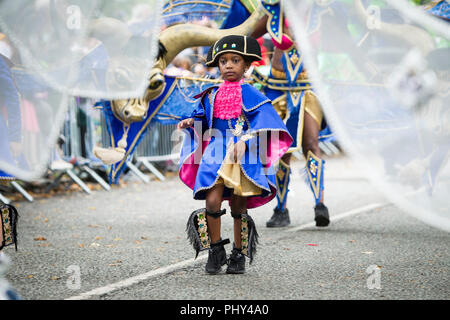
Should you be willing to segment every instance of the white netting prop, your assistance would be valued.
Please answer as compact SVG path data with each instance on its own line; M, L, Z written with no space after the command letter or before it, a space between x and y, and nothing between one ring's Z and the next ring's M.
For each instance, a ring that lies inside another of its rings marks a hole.
M0 28L9 38L20 54L22 64L26 69L36 72L53 88L73 95L109 99L122 99L130 97L142 97L147 84L147 77L158 49L157 40L160 28L162 1L152 0L136 0L132 1L106 0L85 1L79 0L38 0L34 1L24 0L0 1ZM145 22L146 30L133 28L133 26Z
M286 0L285 10L299 46L304 56L305 63L320 99L328 122L345 150L364 170L367 176L390 200L408 213L433 226L450 231L450 165L448 161L450 153L450 110L448 102L450 91L450 24L427 13L423 8L414 6L405 1L344 1L310 0L302 1Z
M157 53L163 1L157 0L96 0L92 1L72 0L16 0L0 2L0 170L23 180L37 179L45 170L51 160L59 157L55 152L55 145L70 105L76 105L75 97L111 100L143 97ZM0 172L0 179L6 175Z

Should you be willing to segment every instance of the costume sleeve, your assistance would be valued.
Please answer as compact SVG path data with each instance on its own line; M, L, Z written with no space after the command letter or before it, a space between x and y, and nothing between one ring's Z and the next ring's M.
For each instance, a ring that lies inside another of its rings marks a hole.
M195 121L201 121L202 123L202 129L203 133L208 127L208 124L207 119L205 113L205 109L202 102L203 98L202 98L195 109L194 109L190 116L192 119L193 117Z
M200 119L205 118L205 111L202 103L201 101L193 111L191 114L191 118L195 118Z
M8 66L4 60L0 56L0 106L5 106L7 110L8 122L8 136L10 141L19 142L21 141L21 114L19 98L18 92L16 87L10 70Z
M185 114L181 116L181 120L187 119L189 118L193 118L197 120L199 120L205 118L205 111L201 101L199 102L192 112L189 114Z

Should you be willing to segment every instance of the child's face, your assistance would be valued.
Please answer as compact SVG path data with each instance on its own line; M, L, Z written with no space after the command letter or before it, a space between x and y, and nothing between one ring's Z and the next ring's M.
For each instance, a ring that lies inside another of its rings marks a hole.
M249 65L244 59L241 55L233 53L224 53L219 57L218 64L219 70L222 75L224 80L232 82L239 81L243 76L247 69L248 69Z

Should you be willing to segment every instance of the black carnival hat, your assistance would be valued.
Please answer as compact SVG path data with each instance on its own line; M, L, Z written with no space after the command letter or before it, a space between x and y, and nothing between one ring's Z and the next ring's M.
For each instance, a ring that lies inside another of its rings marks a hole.
M222 38L215 43L209 50L207 57L206 65L209 67L217 67L218 63L218 58L221 54L226 53L235 53L239 54L243 56L248 60L253 61L258 61L262 59L261 54L261 49L259 44L256 39L249 36L235 35L230 35Z

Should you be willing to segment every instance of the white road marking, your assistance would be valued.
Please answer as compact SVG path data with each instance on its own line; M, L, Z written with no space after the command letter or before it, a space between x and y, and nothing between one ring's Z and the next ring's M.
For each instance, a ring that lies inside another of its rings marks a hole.
M90 297L103 295L109 293L118 289L128 287L153 277L164 274L169 273L182 268L187 267L206 259L208 255L204 254L198 256L197 259L190 259L182 261L178 263L159 268L155 270L150 271L146 273L135 276L109 285L91 290L82 294L65 299L66 300L80 300L89 299Z
M390 203L374 203L365 206L348 211L340 214L331 216L330 218L331 222L329 223L332 223L350 216L360 213L372 210L383 207L389 204ZM288 232L291 232L306 229L311 227L315 227L315 221L308 223L296 227L288 228L284 231Z
M202 254L197 257L197 259L190 259L182 261L178 263L159 268L115 283L102 287L97 288L79 295L70 297L64 300L81 300L88 299L95 296L100 296L122 288L128 287L146 280L150 278L169 273L190 266L207 259L208 254ZM388 203L374 203L336 215L333 215L331 221L334 222L353 215L376 209L388 205ZM315 226L315 222L311 222L296 227L284 229L285 232L291 232L313 227Z

